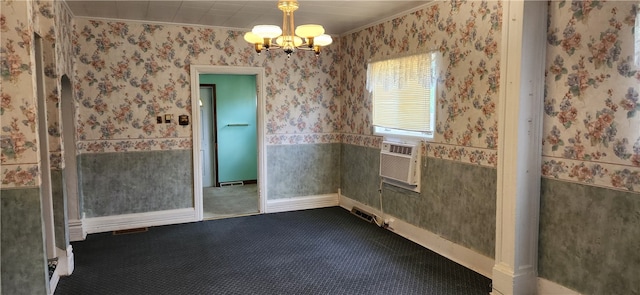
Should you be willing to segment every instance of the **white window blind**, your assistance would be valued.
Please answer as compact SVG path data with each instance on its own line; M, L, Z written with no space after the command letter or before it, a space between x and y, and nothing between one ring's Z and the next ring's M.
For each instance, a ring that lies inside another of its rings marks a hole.
M433 78L434 62L433 53L426 53L370 63L367 72L367 89L372 93L373 103L373 126L426 133L432 133L433 129L434 96L434 83Z

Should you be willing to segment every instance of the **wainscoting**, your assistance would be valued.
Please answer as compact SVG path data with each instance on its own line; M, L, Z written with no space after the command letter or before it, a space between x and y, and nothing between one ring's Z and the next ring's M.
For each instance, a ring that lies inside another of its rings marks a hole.
M340 144L332 144L275 145L267 146L267 194L268 200L293 198L303 196L311 196L337 193L340 183Z
M640 294L640 216L640 197L638 193L620 191L548 179L543 179L541 193L539 252L539 276L549 280L587 294Z
M491 277L494 264L494 259L448 240L439 235L411 224L390 214L383 213L377 209L366 205L342 195L340 197L340 206L350 211L355 206L388 221L389 225L388 229L420 245L487 277Z
M170 210L193 207L193 193L192 150L172 150L167 151L125 152L115 153L83 154L79 156L79 175L82 210L87 218Z
M401 219L414 226L424 229L441 236L445 239L489 257L495 257L496 191L496 169L429 157L423 157L421 170L422 180L421 192L417 193L385 184L380 187L379 168L379 149L343 144L342 161L342 175L341 194L361 203Z
M48 281L46 255L44 248L44 234L42 228L42 220L40 194L40 188L27 188L23 189L0 189L1 213L1 255L2 267L0 272L2 284L0 294L46 294Z

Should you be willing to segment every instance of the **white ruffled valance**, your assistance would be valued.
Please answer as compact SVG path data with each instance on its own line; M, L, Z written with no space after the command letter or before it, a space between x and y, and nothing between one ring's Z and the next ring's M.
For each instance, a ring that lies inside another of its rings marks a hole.
M384 87L385 90L398 89L403 89L403 82L415 77L426 90L431 86L431 71L433 60L432 53L422 53L396 58L373 62L370 62L367 69L367 82L366 86L367 90L371 92L378 85Z

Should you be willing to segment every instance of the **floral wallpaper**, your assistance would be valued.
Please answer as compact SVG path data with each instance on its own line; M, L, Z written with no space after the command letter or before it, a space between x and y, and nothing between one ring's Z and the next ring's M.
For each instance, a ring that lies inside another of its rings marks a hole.
M71 13L66 5L64 5L62 1L54 1L54 9L55 13L54 18L56 24L55 29L55 40L57 41L55 45L57 62L56 64L58 76L67 75L71 78L73 73L73 64L72 39L73 35L72 32L73 26Z
M298 51L289 58L281 51L263 52L260 56L255 53L252 46L242 39L243 32L218 28L125 22L117 22L76 19L73 34L72 50L76 61L75 90L78 106L77 128L78 148L80 153L119 151L180 149L191 149L191 126L179 126L177 122L156 124L156 117L171 114L175 116L192 113L189 68L190 64L264 67L266 92L266 130L270 144L293 142L334 140L340 130L338 75L337 45L325 47L319 58L310 52Z
M33 81L33 49L32 42L33 28L32 7L30 2L24 1L6 1L1 1L0 22L0 120L1 124L0 141L1 184L3 188L34 186L39 185L37 132L37 112L35 96L35 85Z
M366 65L368 61L389 58L399 54L436 51L439 57L438 63L439 71L437 91L436 132L434 139L426 145L424 152L429 156L493 167L497 166L497 108L500 72L499 53L502 22L502 3L497 1L450 1L435 3L417 11L345 36L341 38L342 85L344 101L341 116L345 136L372 136L371 120L372 110L371 100L365 89L366 75Z
M640 104L639 99L640 71L634 64L634 32L635 20L638 9L637 2L627 1L560 1L550 3L547 41L546 94L544 111L543 150L543 176L629 191L640 191Z
M62 157L60 125L61 117L59 106L59 97L57 81L58 77L56 63L55 47L56 41L54 21L54 4L52 0L37 0L32 2L33 6L34 31L41 37L42 47L42 55L44 75L44 83L45 105L47 117L45 123L42 117L38 119L47 125L49 157L51 169L60 170L62 167Z
M64 139L63 132L61 124L62 120L61 99L61 78L65 75L71 79L74 72L73 67L74 63L72 49L72 16L68 6L64 5L62 1L54 1L54 19L56 26L54 27L55 50L55 67L56 73L55 78L56 80L55 91L56 96L52 95L47 99L49 106L49 110L53 109L57 110L58 121L51 121L48 128L50 136L58 140L59 145L56 151L51 153L51 166L61 170L65 165L63 155L65 151L62 143ZM65 110L70 113L73 110ZM72 113L78 113L74 109Z
M2 120L1 146L2 152L2 187L36 186L39 182L38 153L37 124L43 123L37 116L37 103L34 77L32 74L35 70L35 54L33 33L37 33L42 38L43 50L44 90L46 101L48 139L51 169L62 169L62 159L59 99L59 78L62 67L65 63L61 62L60 56L67 55L72 51L61 49L62 42L55 42L60 31L71 27L71 14L60 1L46 0L36 0L34 1L2 1L2 9L0 27L2 34L1 88L2 102L0 113ZM71 72L70 66L66 65L67 72ZM61 20L65 20L62 25L56 25ZM69 57L61 61L70 61Z
M277 145L300 144L308 144L331 143L341 143L343 138L341 134L337 133L319 133L317 134L284 134L268 135L266 141L266 145Z

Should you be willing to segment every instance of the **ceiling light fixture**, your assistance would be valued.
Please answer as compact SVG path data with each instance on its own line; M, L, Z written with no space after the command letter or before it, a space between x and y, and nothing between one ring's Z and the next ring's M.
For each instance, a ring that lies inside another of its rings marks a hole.
M294 13L299 7L297 0L278 0L278 7L283 13L283 24L282 29L274 25L258 25L254 26L251 32L245 33L244 38L247 42L254 44L256 52L260 54L263 49L267 50L275 48L282 48L288 57L297 49L304 50L313 50L317 56L319 55L321 47L326 46L332 43L332 37L324 33L324 29L321 25L313 24L308 24L299 26L294 30ZM275 44L271 41L276 37Z

